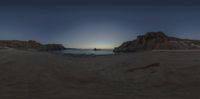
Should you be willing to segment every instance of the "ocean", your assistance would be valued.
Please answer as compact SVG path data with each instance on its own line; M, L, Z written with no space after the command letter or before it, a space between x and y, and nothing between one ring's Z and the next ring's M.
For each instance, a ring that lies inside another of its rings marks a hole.
M55 51L52 53L61 54L73 54L88 55L110 55L114 54L113 50L109 49L104 49L95 51L92 49L68 49L60 51Z

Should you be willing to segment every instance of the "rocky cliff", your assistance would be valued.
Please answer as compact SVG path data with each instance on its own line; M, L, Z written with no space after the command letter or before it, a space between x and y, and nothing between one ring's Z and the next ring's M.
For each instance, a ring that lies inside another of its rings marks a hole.
M124 43L120 46L114 49L113 51L117 53L120 52L128 52L143 51L147 50L164 49L172 49L176 50L181 49L181 50L186 49L200 49L200 41L196 40L183 39L172 37L168 37L170 36L165 35L165 33L161 32L149 32L144 35L142 35L138 36L135 40L126 42Z
M0 46L3 47L13 48L20 49L34 49L44 51L60 50L64 50L66 48L60 44L42 44L35 41L30 40L28 41L11 40L0 40Z

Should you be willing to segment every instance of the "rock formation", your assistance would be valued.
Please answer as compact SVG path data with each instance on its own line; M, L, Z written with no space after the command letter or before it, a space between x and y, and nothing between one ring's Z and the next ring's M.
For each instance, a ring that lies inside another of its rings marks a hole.
M137 39L123 43L122 45L114 49L113 51L117 53L120 52L128 52L143 51L147 50L164 49L168 49L166 50L172 49L176 50L193 49L200 49L200 41L196 40L183 39L172 37L168 37L170 36L165 35L165 33L161 32L149 32L144 35L141 35L137 37Z
M44 51L48 51L59 50L63 50L66 48L60 44L46 44L46 45L39 43L35 41L30 40L28 41L11 40L1 40L0 42L0 46L3 47L13 48L18 49L34 49Z

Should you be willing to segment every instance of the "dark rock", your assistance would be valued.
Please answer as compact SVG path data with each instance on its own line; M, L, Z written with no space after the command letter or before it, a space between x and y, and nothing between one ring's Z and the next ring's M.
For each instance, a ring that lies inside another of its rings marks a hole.
M144 35L142 35L138 36L136 40L130 41L124 43L120 46L114 49L113 51L117 53L122 52L128 52L143 51L147 50L164 49L200 49L200 41L196 40L183 39L172 37L168 37L170 36L165 35L165 33L161 32L149 32Z
M25 49L36 49L42 46L43 45L35 41L31 41L30 39L30 41L26 41L12 40L2 40L1 42L0 40L0 44L6 47L12 48Z
M11 40L1 40L0 42L0 46L3 47L13 48L18 49L32 49L46 51L60 50L64 50L66 48L60 44L46 44L46 45L39 43L35 41L30 40L28 41Z
M94 48L93 50L96 51L100 51L101 49Z

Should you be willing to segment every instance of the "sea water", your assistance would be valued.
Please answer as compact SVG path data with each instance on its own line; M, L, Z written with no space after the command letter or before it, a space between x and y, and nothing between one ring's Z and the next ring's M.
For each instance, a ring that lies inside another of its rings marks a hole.
M53 53L64 54L78 54L83 55L81 54L88 55L107 55L114 54L113 50L109 49L96 50L96 51L92 49L65 49L67 50L57 51Z

